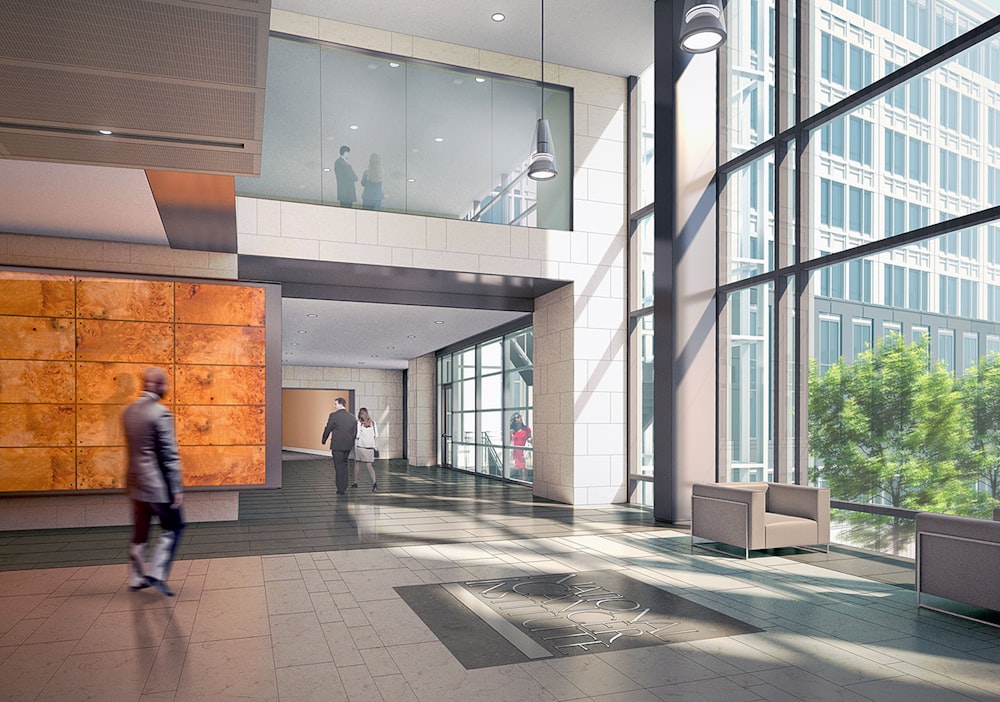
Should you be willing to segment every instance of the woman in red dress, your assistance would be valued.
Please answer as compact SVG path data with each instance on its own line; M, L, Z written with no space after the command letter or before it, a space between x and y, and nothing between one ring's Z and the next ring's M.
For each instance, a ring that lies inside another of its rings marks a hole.
M515 413L512 417L510 424L510 440L512 445L518 447L524 447L531 439L532 433L530 428L523 421L520 413ZM526 466L525 451L520 448L516 448L512 451L513 467L511 477L524 479Z

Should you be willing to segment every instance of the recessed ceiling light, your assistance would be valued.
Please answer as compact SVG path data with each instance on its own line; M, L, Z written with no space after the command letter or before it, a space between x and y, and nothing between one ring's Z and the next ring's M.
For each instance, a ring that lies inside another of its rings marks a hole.
M290 345L293 346L298 346L301 345L297 342L290 342Z
M491 19L496 22L501 22L505 20L505 16L502 12L496 12L491 15Z
M110 130L106 129L98 129L99 133L103 135L110 135L114 133Z
M367 66L369 70L373 70L377 69L378 66L374 63L371 63L367 65Z
M453 80L453 84L457 85L461 85L465 82L460 78L456 78Z
M366 363L363 361L359 361L358 363L359 365L363 365Z
M306 334L309 332L306 330L298 330L297 334Z
M354 124L353 124L349 126L349 129L354 130L358 130L358 125Z
M378 358L378 355L376 354L371 354L371 357L374 358Z
M307 313L307 315L305 316L312 318L317 318L319 314L315 313Z
M435 137L434 140L435 142L440 143L444 141L444 138L442 137Z
M433 324L442 325L446 323L442 320L435 320Z
M408 177L407 182L413 183L411 182L415 182L415 178L409 178Z
M393 346L387 346L386 349L389 350L393 350L396 348Z
M476 77L475 80L478 83L485 83L487 79L483 77Z
M412 335L407 335L407 338L414 339L412 338L416 338L416 335L414 335L410 334Z
M397 68L401 65L400 64L399 62L390 61L388 64L390 68Z

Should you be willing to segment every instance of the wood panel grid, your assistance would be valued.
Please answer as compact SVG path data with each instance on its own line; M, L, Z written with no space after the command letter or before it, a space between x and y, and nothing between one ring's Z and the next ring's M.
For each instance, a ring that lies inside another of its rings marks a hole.
M125 443L121 420L123 409L141 393L141 374L147 366L161 366L168 374L171 389L164 401L174 414L185 486L232 486L265 484L266 419L265 365L266 289L257 286L66 275L0 270L0 492L82 491L124 487Z

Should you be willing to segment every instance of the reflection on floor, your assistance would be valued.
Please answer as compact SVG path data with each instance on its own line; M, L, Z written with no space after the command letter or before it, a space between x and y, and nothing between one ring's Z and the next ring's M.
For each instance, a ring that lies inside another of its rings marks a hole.
M408 469L400 462L378 461L379 494L365 483L339 499L334 493L328 460L287 461L284 490L244 495L239 523L190 526L170 579L177 597L127 590L124 551L127 528L3 533L0 541L0 698L7 700L175 700L371 700L436 702L574 700L641 702L663 700L899 700L903 701L1000 700L1000 630L917 608L908 565L846 552L761 554L745 560L690 550L687 532L654 524L647 510L628 506L578 509L532 499L529 488L439 469ZM662 589L762 631L577 656L554 657L467 670L393 588L409 586L582 571L614 573Z

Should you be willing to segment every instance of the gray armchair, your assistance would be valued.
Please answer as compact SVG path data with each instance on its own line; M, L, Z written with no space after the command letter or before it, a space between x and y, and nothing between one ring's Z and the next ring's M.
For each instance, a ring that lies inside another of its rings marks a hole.
M699 483L693 485L692 502L691 545L718 551L707 544L721 543L743 548L747 559L750 551L786 547L814 547L821 544L827 551L830 540L830 494L828 489L797 485L758 482L754 483L711 484ZM703 543L696 543L695 538L708 540Z
M1000 521L936 513L920 512L915 517L916 541L915 582L918 607L929 609L999 627L995 619L991 621L930 605L923 599L923 595L931 595L985 609L1000 611Z

